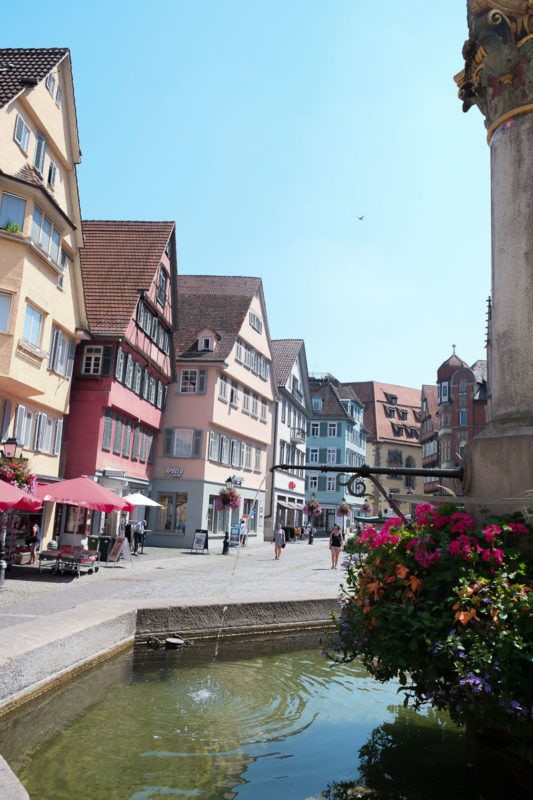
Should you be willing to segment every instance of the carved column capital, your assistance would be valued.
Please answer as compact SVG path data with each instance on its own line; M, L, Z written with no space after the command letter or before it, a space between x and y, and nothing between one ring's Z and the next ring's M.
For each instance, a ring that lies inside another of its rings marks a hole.
M489 139L496 128L510 118L533 111L533 0L467 0L467 13L469 36L463 47L465 69L455 77L464 111L468 110L476 104L484 116Z

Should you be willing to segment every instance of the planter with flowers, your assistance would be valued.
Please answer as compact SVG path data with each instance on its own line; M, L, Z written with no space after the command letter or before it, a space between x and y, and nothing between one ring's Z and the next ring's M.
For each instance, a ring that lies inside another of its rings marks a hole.
M320 502L317 500L311 500L306 502L303 508L303 512L310 517L319 517L322 513L322 508Z
M29 494L34 495L36 491L37 482L36 475L29 471L25 460L19 458L2 456L0 459L0 480L4 481L21 489Z
M336 516L340 516L345 517L351 514L351 508L350 506L347 502L343 500L339 505L336 510Z
M360 659L371 675L381 682L397 679L407 701L418 707L427 704L448 712L455 722L479 730L503 731L523 758L533 763L532 731L533 727L533 624L532 559L525 556L533 531L520 514L488 518L478 526L473 517L451 505L432 506L426 503L417 507L414 521L408 528L401 519L389 519L380 531L368 527L357 538L352 555L345 561L346 581L341 590L341 611L335 618L337 629L327 654L335 660Z
M225 488L221 489L218 496L215 500L215 508L219 511L239 508L242 500L241 496L235 488L231 487L232 488Z

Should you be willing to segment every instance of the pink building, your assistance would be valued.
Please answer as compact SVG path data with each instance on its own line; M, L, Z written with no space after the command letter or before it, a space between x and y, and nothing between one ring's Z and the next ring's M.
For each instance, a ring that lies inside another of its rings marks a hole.
M175 325L177 263L174 222L85 221L83 225L84 247L81 253L82 282L87 312L88 336L78 347L74 366L70 413L65 428L63 454L63 471L66 478L82 475L96 476L99 482L120 494L148 490L153 468L155 439L159 432L168 389L174 375L173 336Z

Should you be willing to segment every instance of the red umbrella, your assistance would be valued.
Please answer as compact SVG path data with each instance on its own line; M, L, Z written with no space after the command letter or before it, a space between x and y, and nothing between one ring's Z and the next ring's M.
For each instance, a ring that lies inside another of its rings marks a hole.
M59 482L53 484L41 485L37 487L37 496L43 501L67 504L109 513L113 511L120 510L130 512L134 510L134 505L117 494L88 478L84 476Z
M42 500L26 492L15 486L4 481L0 480L0 510L3 511L13 508L29 511L36 511L42 507Z

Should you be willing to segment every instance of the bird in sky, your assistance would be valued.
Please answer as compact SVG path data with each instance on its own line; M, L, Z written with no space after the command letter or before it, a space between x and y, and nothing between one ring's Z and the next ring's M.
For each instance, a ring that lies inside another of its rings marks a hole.
M364 215L360 215L362 216L358 216L358 220L361 221L364 219Z

